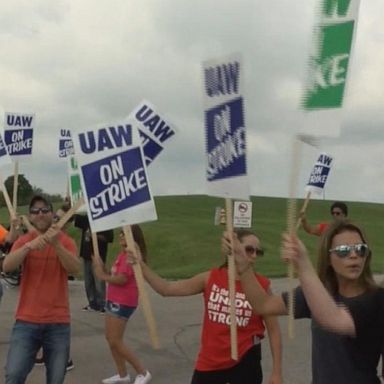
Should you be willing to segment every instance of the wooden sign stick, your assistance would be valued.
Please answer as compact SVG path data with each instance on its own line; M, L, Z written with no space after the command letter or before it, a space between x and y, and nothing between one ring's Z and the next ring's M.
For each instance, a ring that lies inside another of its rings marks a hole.
M0 183L1 189L3 193L4 199L9 213L11 220L11 221L16 218L16 214L11 203L9 195L2 178L0 174Z
M293 145L291 172L289 187L289 196L287 210L287 229L288 233L292 235L296 233L296 228L295 224L296 220L296 185L298 180L301 150L301 141L296 137L295 137ZM289 338L294 339L294 289L293 285L294 281L294 268L292 263L288 263L288 268L288 334Z
M75 205L70 208L58 222L57 225L60 228L62 228L67 222L76 212L84 203L84 198L82 197L76 201Z
M228 285L229 291L230 313L230 329L231 351L231 358L234 360L238 360L238 354L237 331L236 310L235 303L236 305L235 290L235 262L233 252L227 255L228 271ZM233 214L232 201L229 197L225 199L226 209L226 228L231 237L231 249L233 249Z
M145 288L144 279L140 263L133 263L133 268L139 293L140 302L142 306L143 310L144 316L146 320L149 331L151 341L153 349L159 349L160 345L156 327L156 323L150 303L149 297ZM133 252L135 257L137 257L135 243L132 232L131 227L127 225L123 227L124 236L126 240L127 246Z
M19 165L18 160L15 160L14 165L14 174L13 193L13 206L16 213L17 210L17 201L18 185L18 181Z
M300 213L305 213L310 199L311 193L311 191L308 191L304 202L302 207L300 211ZM298 218L296 226L296 231L298 230L301 224L301 217Z

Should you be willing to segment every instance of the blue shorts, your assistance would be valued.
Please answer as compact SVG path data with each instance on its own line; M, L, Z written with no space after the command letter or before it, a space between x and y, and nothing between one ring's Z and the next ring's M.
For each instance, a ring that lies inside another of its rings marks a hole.
M136 307L133 307L120 304L112 302L113 301L107 301L105 305L105 309L106 313L119 318L123 319L128 320L136 309Z

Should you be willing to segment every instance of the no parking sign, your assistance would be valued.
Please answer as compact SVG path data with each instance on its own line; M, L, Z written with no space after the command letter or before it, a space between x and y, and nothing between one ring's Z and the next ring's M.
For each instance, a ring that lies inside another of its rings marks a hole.
M234 227L250 228L252 225L252 202L246 201L235 201L234 204L234 210L233 223Z

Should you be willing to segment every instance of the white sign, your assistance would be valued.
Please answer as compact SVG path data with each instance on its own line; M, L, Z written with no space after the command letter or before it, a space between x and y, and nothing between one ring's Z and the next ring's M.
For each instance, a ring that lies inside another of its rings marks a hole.
M227 57L215 60L211 60L203 63L204 79L204 107L207 163L206 170L208 195L229 198L249 199L249 184L247 175L246 152L246 133L244 117L244 105L242 93L242 61L239 55L232 55Z
M5 113L4 138L4 142L6 142L8 154L15 159L29 158L32 154L33 134L33 129L35 118L34 114L9 113Z
M86 202L90 225L93 232L97 232L133 224L156 220L157 218L154 202L151 194L147 176L145 162L138 133L134 127L135 122L130 118L116 124L109 124L103 127L89 130L85 132L77 133L74 137L75 152L78 163L82 189Z
M172 139L177 131L175 127L163 113L160 113L154 105L144 99L132 112L129 117L136 122L136 126L139 132L142 143L142 147L145 158L146 166L149 166L156 157L163 151L165 143Z
M252 202L248 201L235 201L234 204L233 222L233 226L237 228L250 228L252 225Z

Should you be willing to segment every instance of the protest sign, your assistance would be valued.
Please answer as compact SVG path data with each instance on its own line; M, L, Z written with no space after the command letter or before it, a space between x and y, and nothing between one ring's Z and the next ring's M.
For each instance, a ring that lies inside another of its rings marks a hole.
M81 187L80 175L79 173L78 164L75 156L70 154L67 158L68 162L68 166L69 188L69 195L71 202L71 206L75 206L80 199L84 200L83 193ZM78 212L86 212L85 203L79 207Z
M59 133L59 152L58 154L59 158L66 158L69 156L74 154L74 150L73 143L71 135L70 130L65 129L61 129Z
M302 103L304 110L308 112L304 129L306 133L310 132L315 135L330 136L339 136L341 121L341 110L345 94L349 69L351 65L351 58L357 22L360 0L321 0L318 19L314 29L314 37L309 62L309 71Z
M242 82L241 74L242 70L242 62L239 55L233 55L220 59L203 62L204 78L204 104L207 166L206 170L208 194L214 196L245 199L249 199L249 185L247 176L246 153L246 133L243 109Z
M132 112L129 117L135 121L137 129L138 129L142 143L142 147L145 159L146 166L150 165L155 158L157 158L164 148L165 143L169 141L169 139L173 138L176 132L176 128L163 113L159 112L155 106L144 99Z
M315 194L319 195L323 193L325 184L327 180L330 171L333 158L326 154L325 153L321 153L315 164L313 169L310 175L309 180L307 184L305 189L307 193L311 191L311 194Z
M4 140L7 146L8 154L15 159L22 159L31 155L32 155L33 132L33 128L35 120L35 116L32 114L10 113L5 113Z
M158 219L157 218L155 207L151 194L143 155L138 134L134 126L135 122L130 118L124 122L83 132L77 133L74 138L75 152L79 167L80 178L88 213L91 229L95 232Z
M12 161L8 153L6 144L5 143L2 137L2 135L0 135L0 167L5 166L3 165L8 165L12 163Z

